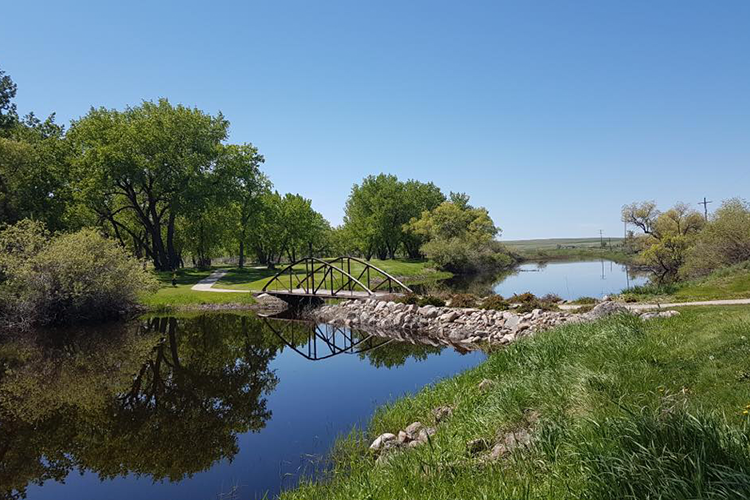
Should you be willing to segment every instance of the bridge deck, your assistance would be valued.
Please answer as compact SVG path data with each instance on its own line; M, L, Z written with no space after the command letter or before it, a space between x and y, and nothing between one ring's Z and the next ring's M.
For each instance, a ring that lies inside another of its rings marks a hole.
M365 291L354 291L342 290L334 294L331 290L321 289L314 293L300 288L291 290L267 290L263 293L274 296L316 297L323 299L355 299L359 300L381 298L389 296L398 296L403 295L402 293L383 291L376 291L371 294Z

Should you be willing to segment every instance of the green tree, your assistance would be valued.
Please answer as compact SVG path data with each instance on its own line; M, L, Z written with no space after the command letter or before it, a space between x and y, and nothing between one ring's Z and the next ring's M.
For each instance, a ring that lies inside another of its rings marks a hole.
M723 202L697 237L693 245L688 252L684 265L679 274L683 277L693 277L702 276L722 267L734 265L750 260L750 204L739 198L733 198Z
M17 90L17 86L12 80L10 76L0 69L0 135L13 128L18 119L16 104L12 102L16 95Z
M705 222L703 216L683 203L678 203L673 207L665 212L660 212L653 201L625 205L622 210L622 221L632 225L641 230L641 234L634 237L634 243L641 251L639 258L640 263L651 271L659 281L670 281L677 278L680 267L684 264L688 250L694 241L697 234L703 229Z
M407 226L407 230L420 236L426 240L420 250L442 268L459 273L493 270L513 263L509 253L495 238L500 232L490 217L488 211L482 207L475 208L469 205L467 195L451 193L451 201L445 201L431 211L425 211L419 219L414 218Z
M423 211L432 209L445 199L439 189L431 183L425 184L415 181L402 182L394 175L367 176L360 185L355 184L346 203L344 222L345 227L359 253L369 259L374 255L381 259L393 258L403 245L407 254L413 257L419 256L419 247L422 243L420 234L406 233L403 226L415 217L419 217Z
M327 246L330 226L323 216L312 208L311 200L306 199L299 195L289 194L281 196L277 191L260 196L260 208L248 233L249 245L254 249L258 262L273 268L285 254L292 262L302 255L308 253L311 245L316 255Z
M268 193L271 188L271 184L267 177L260 171L260 167L264 160L263 156L259 154L257 148L249 144L242 145L228 145L222 151L221 158L222 172L230 181L225 184L229 187L227 193L232 200L230 210L234 214L232 218L236 226L232 232L238 248L238 264L240 268L244 267L246 256L245 246L249 236L250 226L255 223L255 219L262 207L262 196Z
M175 244L175 229L178 215L188 216L195 199L196 185L203 186L207 178L215 175L215 166L221 156L222 142L226 139L228 123L221 114L214 116L180 105L174 106L164 98L155 103L147 101L138 106L120 111L102 108L92 108L86 116L73 122L68 137L76 154L73 158L76 188L93 211L118 234L126 233L140 246L158 270L171 270L179 265L179 257ZM126 222L135 221L140 232Z

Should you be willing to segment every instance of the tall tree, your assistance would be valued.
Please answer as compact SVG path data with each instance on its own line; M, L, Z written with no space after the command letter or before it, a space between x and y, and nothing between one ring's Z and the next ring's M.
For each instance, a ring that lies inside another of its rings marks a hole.
M680 268L685 261L687 253L696 236L702 229L705 224L704 216L683 203L678 203L673 207L665 212L660 212L653 201L624 205L622 212L622 220L638 228L642 233L634 238L634 243L641 251L639 257L640 263L650 269L659 281L668 281L676 279Z
M212 116L197 109L180 105L174 106L164 98L155 103L147 101L138 106L120 111L102 108L92 108L86 116L72 123L68 136L76 153L73 159L76 175L77 187L90 207L119 234L126 233L138 242L158 270L171 270L179 265L179 256L175 246L175 228L177 217L182 214L188 215L196 184L202 184L207 176L213 176L227 133L228 123L221 114ZM142 232L124 222L126 215L132 215Z
M220 162L223 174L232 180L226 183L229 187L228 195L232 198L232 207L236 223L235 238L238 246L239 268L245 267L245 245L249 235L250 227L262 206L262 196L270 191L271 184L267 177L260 171L260 167L264 160L263 156L259 154L257 148L249 144L242 145L228 145L223 149Z
M0 135L9 130L14 126L18 119L16 104L12 102L16 95L17 90L17 86L12 80L10 76L0 69Z
M393 258L402 245L410 256L418 256L419 252L420 236L415 234L408 235L404 230L404 226L413 218L419 217L423 211L432 209L445 199L439 189L431 183L425 184L415 181L402 182L394 175L367 176L360 185L354 185L346 204L344 221L346 229L361 253L368 259L375 255L380 259Z

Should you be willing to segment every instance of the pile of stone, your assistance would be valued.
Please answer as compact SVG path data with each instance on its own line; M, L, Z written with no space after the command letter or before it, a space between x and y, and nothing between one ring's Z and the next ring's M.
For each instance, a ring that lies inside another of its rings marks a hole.
M378 456L378 462L382 462L386 459L389 452L401 449L415 448L428 442L431 437L436 433L436 427L424 426L421 422L416 421L397 433L384 433L378 436L372 443L369 448L374 453ZM452 415L452 409L447 406L441 406L432 411L437 425L446 420Z
M443 339L454 344L474 344L485 342L507 344L522 336L544 329L573 321L580 321L580 315L562 311L543 311L539 308L524 314L508 311L498 311L467 308L457 308L410 305L371 299L359 301L355 300L336 304L323 306L312 311L313 318L317 321L355 328L374 329L381 331L404 330L418 332L423 336Z
M381 335L391 336L386 332L411 332L425 338L438 339L440 343L469 347L485 344L506 345L521 337L566 323L596 320L607 315L632 312L624 306L615 302L602 302L586 313L564 310L547 311L536 309L526 313L520 313L513 309L504 311L463 308L439 307L430 305L422 306L374 299L346 301L338 304L325 305L310 311L313 320L325 323L377 332ZM641 314L644 319L676 315L677 311L660 311Z

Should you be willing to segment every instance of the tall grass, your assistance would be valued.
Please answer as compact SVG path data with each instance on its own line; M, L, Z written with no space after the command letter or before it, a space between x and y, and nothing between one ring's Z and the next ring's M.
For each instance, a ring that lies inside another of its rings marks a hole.
M593 324L568 325L513 344L510 348L494 353L481 366L378 410L366 431L356 432L337 443L330 472L321 482L308 482L282 496L286 499L390 499L394 498L457 499L548 499L571 498L603 499L638 498L682 499L691 498L731 499L750 498L750 446L746 415L741 412L750 401L750 387L742 373L750 372L750 311L741 308L687 310L677 317L645 323L634 317L620 316ZM395 454L384 464L377 464L366 448L373 437L382 432L396 432L416 420L433 425L431 409L447 403L454 408L453 418L439 425L437 433L427 446ZM496 444L507 432L526 427L534 437L529 448L520 447L507 457L493 462L486 453L471 455L466 446L470 440L481 438ZM477 384L484 379L494 380L490 390L480 391Z

